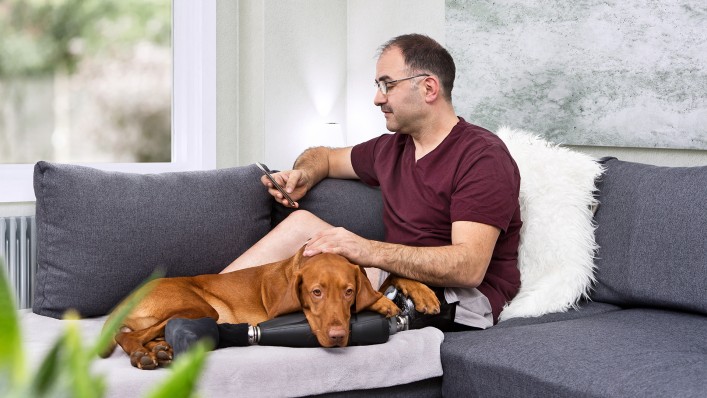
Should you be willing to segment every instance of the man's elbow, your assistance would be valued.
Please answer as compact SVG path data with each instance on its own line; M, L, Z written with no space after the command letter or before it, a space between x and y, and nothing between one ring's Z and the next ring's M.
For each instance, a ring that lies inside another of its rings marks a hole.
M488 262L485 262L481 264L473 264L464 268L466 272L460 272L458 275L464 276L460 280L461 287L466 288L477 288L483 281L485 277L488 266Z
M484 274L480 276L469 276L465 278L459 283L461 285L458 287L467 288L476 288L480 285L484 278Z

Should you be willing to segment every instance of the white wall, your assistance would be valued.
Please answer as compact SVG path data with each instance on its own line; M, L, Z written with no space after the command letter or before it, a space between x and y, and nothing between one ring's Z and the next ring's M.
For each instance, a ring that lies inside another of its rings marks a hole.
M217 1L216 30L217 70L216 76L217 96L216 101L217 127L217 139L216 164L218 168L232 167L239 164L239 131L238 127L240 122L239 113L240 104L239 53L240 24L239 17L239 1Z
M264 120L265 135L264 162L279 169L291 167L297 155L313 143L307 140L312 131L329 122L344 124L346 91L345 83L346 63L346 0L311 0L281 1L266 1L265 19L264 90L265 115Z
M219 68L226 70L235 67L239 70L239 97L238 122L229 119L225 113L219 135L238 134L238 147L232 158L242 165L262 160L272 168L290 168L297 155L310 145L307 139L312 130L331 122L345 124L346 23L346 0L292 0L288 1L268 0L263 2L241 1L237 15L230 15L239 21L239 64L220 63Z
M385 120L379 108L373 105L375 90L374 83L378 48L393 37L408 33L419 33L428 35L441 43L445 42L444 27L445 18L444 7L444 0L416 0L412 1L398 0L381 1L377 0L354 0L348 2L347 67L347 87L348 91L346 107L347 120L346 131L348 144L353 145L388 132L385 127Z
M220 109L218 121L220 141L229 142L224 136L237 136L238 149L220 149L219 156L227 156L228 160L219 159L219 166L231 165L234 158L237 164L247 164L261 160L273 168L289 168L302 150L318 143L309 140L310 133L331 122L340 124L347 144L352 145L386 132L384 120L379 111L373 104L376 51L381 44L399 34L414 32L427 34L444 42L444 0L429 1L325 0L271 0L262 2L241 1L236 10L227 5L219 8L220 23L226 23L229 18L239 22L239 61L237 65L230 64L231 57L219 57L219 76L235 68L239 70L238 120L232 117L229 108ZM231 46L219 45L219 51L232 52ZM219 92L230 88L219 86Z
M219 70L240 68L240 125L226 127L219 118L220 134L238 134L238 164L246 164L261 160L276 168L288 168L307 144L304 139L309 131L321 123L333 121L342 124L349 146L386 132L379 110L373 105L376 50L385 41L399 34L415 32L427 34L441 42L445 42L445 0L386 0L312 1L302 0L254 2L241 0L240 13L229 17L240 21L241 32L239 66L234 66L219 58ZM707 165L707 151L603 147L574 147L597 157L611 155L626 160L662 165Z

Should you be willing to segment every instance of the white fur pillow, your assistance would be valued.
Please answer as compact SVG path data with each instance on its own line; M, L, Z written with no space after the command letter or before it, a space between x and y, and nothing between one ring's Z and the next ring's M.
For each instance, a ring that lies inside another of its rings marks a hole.
M603 167L591 157L548 142L534 134L501 126L497 133L504 142L518 165L521 177L520 202L523 225L521 230L518 265L521 273L521 287L519 293L504 309L500 315L501 321L517 317L530 317L556 312L563 312L575 306L580 299L587 296L591 285L595 280L593 258L597 248L594 238L594 229L592 207L596 205L594 195L596 179L603 173Z

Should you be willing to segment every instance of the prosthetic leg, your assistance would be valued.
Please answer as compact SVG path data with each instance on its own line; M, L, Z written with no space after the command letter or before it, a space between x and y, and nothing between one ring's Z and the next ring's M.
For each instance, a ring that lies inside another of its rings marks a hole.
M194 344L201 339L209 339L213 346L220 348L255 345L295 347L321 347L311 329L303 312L298 312L278 317L255 325L241 324L217 324L213 318L189 319L178 318L170 320L167 324L165 330L165 340L172 346L175 357L186 351ZM350 324L349 346L379 344L387 342L390 336L400 331L408 329L408 317L397 316L389 318L372 311L365 311L357 314L352 314Z
M299 312L278 317L255 325L241 324L218 324L212 318L190 319L173 319L168 322L165 329L165 340L172 346L175 356L187 351L189 347L202 338L209 338L219 348L254 345L296 347L316 347L320 346L303 313ZM428 322L428 319L445 319L453 320L453 305L451 314L441 314L433 316L425 316L416 312L412 300L401 294L392 285L385 293L401 310L400 315L389 318L372 311L365 311L351 315L349 346L379 344L387 342L390 336L400 331L432 325L437 326Z

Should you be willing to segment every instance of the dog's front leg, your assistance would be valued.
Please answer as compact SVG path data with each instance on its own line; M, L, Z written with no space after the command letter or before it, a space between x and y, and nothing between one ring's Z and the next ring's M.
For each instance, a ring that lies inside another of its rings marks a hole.
M382 291L392 285L401 293L405 296L410 298L415 306L415 310L421 313L428 314L438 314L440 311L440 302L433 290L423 283L413 280L392 275L390 275L383 283L380 290Z
M367 309L378 313L383 315L387 317L391 317L399 314L400 310L392 301L385 296L382 296Z

